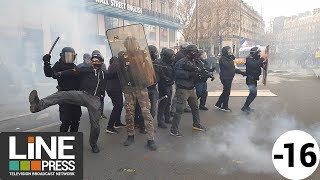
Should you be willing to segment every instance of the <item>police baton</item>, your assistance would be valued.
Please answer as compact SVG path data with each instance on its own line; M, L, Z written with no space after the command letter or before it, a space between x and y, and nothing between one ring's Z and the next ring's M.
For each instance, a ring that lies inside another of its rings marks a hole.
M60 38L59 36L58 36L51 47L50 51L49 52L50 55L52 51L56 44Z

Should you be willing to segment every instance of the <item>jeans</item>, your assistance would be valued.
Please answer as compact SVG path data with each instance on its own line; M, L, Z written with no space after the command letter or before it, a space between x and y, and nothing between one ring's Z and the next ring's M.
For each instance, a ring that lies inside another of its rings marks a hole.
M257 83L255 80L255 83L253 83L247 84L249 89L249 94L244 105L245 108L249 107L252 102L253 102L257 95Z
M200 98L200 107L204 107L205 106L208 94L207 87L207 82L200 82L202 83L198 83L195 85L197 97Z
M218 100L216 104L216 106L221 107L225 109L229 108L228 107L228 104L231 91L231 88L233 79L220 79L222 84L223 84L223 91Z
M110 97L113 105L113 109L112 110L109 118L108 127L114 127L115 124L120 124L121 122L121 113L124 105L123 104L123 95L121 91L107 91L108 96Z

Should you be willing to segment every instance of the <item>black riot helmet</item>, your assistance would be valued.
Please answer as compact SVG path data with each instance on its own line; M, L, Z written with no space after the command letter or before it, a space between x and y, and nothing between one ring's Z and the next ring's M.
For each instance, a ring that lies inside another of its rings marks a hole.
M182 43L180 46L180 50L182 51L186 51L188 45L191 45L189 43L185 42L186 43Z
M221 56L227 57L229 59L234 60L235 59L235 55L234 57L232 50L230 46L226 46L222 48L221 52Z
M194 59L196 55L196 54L198 51L198 49L196 45L192 44L188 45L186 49L186 53L189 58Z
M154 45L149 45L148 47L150 54L152 62L153 61L154 61L159 58L159 53L157 49Z
M77 54L76 54L74 49L70 47L64 47L61 52L60 55L62 62L67 63L71 63L73 64L76 58Z
M174 54L175 54L173 50L168 48L163 48L161 52L160 56L164 62L168 64L172 64L172 63L174 60Z
M260 59L261 56L260 55L261 50L257 47L253 47L250 51L250 55L255 59Z

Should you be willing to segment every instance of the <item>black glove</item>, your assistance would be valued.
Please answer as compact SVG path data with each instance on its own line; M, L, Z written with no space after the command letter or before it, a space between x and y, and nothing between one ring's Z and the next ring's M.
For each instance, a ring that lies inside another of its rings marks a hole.
M58 73L53 73L52 76L54 79L60 78L61 76L61 72L56 72Z
M51 55L49 54L45 54L42 59L43 59L44 63L50 63Z

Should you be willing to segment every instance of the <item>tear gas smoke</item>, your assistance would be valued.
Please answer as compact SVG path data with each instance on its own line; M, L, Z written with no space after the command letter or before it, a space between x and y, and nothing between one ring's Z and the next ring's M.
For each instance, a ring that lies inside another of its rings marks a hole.
M106 42L101 42L98 37L98 32L97 15L87 11L85 5L86 0L73 1L75 0L31 0L25 1L17 0L1 1L0 14L0 83L2 87L0 90L0 104L4 105L9 103L20 102L27 102L28 93L33 89L38 89L41 97L48 95L56 90L56 83L55 79L44 77L43 68L42 56L47 53L57 36L61 37L54 49L52 53L51 64L59 60L61 49L66 46L73 47L78 55L77 59L77 63L83 63L82 55L85 53L91 53L94 49L99 49L107 60L106 53L107 49Z
M187 145L185 157L188 162L212 163L216 164L224 170L220 173L231 173L234 171L243 171L251 173L277 173L272 162L272 149L273 145L279 136L288 131L297 129L305 131L311 134L319 143L320 137L320 124L311 128L306 128L293 117L284 112L280 114L261 114L255 115L253 114L249 116L245 115L237 115L234 120L215 127L211 129L198 139L195 143Z

